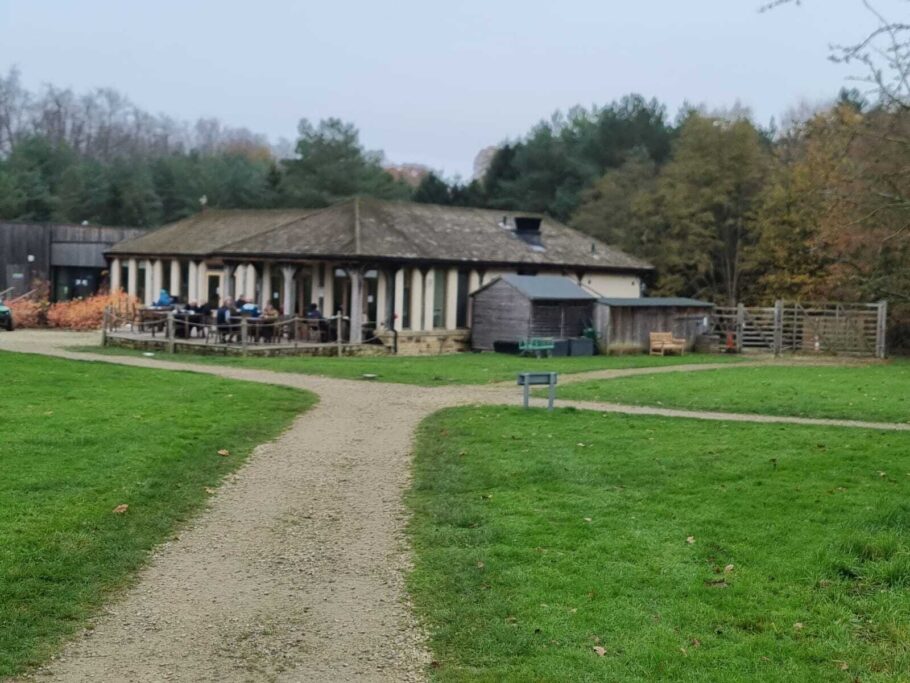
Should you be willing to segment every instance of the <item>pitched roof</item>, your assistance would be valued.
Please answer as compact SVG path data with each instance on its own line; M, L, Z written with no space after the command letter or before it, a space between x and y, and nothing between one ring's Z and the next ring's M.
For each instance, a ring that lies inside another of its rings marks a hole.
M516 289L530 300L547 300L580 301L593 300L598 298L581 287L573 280L567 277L553 276L533 276L506 274L497 278L472 294L474 296L497 282L501 281Z
M525 213L358 198L318 210L252 211L207 211L156 231L142 238L118 245L111 253L130 254L185 254L245 258L270 257L370 257L405 260L542 265L631 270L651 270L650 265L545 216L541 216L541 248L530 244L500 224L504 216L529 215Z
M652 297L630 298L607 297L599 299L599 303L610 306L623 307L676 307L709 308L714 307L713 303L695 299L682 297Z

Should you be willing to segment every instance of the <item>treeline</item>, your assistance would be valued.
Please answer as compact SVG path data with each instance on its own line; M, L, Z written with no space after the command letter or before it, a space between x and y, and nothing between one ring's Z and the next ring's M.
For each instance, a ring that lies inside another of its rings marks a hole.
M201 197L211 206L221 208L320 207L358 193L390 198L409 198L413 190L382 170L382 154L362 148L356 128L335 118L313 125L304 119L299 126L296 147L285 141L273 148L265 137L241 128L229 128L215 119L201 119L192 125L143 111L117 92L105 88L81 95L49 85L36 94L25 89L15 68L0 78L0 219L75 222L151 227L179 219L199 210Z
M546 212L593 236L652 262L658 271L650 293L702 297L715 302L767 303L777 298L864 301L887 299L900 308L910 300L910 108L891 101L871 106L855 91L843 91L835 102L812 112L792 116L786 126L762 128L743 110L712 114L696 108L685 108L671 124L662 105L633 96L601 109L579 110L538 125L526 137L498 149L482 183L445 183L435 176L424 179L416 198L456 204L465 202L506 209L528 209Z

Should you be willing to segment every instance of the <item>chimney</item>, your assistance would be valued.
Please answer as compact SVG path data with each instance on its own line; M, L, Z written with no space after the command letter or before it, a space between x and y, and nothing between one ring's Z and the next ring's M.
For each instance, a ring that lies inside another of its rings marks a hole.
M540 217L524 216L514 216L515 232L518 237L528 244L534 246L542 246L541 239L541 232L540 228L542 220Z

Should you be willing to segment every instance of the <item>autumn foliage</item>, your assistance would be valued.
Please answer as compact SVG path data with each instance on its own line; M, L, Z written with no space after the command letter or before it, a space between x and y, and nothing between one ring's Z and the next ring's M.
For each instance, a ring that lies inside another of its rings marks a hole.
M101 329L105 308L111 306L116 309L121 310L138 306L138 301L123 292L119 292L111 294L104 293L85 298L51 304L47 311L47 324L52 327L74 330L92 330Z

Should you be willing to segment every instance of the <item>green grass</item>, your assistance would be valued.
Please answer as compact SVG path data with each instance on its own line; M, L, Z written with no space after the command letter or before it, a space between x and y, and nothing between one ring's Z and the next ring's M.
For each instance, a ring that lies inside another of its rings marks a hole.
M0 353L3 390L0 394L0 638L0 677L19 672L48 658L63 637L84 626L111 592L128 584L132 573L147 559L150 550L205 503L207 487L216 487L227 472L236 469L255 445L274 437L315 400L311 394L279 387L231 381L207 376L59 360L22 354ZM111 511L123 502L129 506L126 514L115 514ZM218 449L230 449L228 458L217 455Z
M584 382L561 387L558 392L559 398L693 409L828 418L859 419L877 421L910 422L910 361L892 361L886 364L856 367L844 366L745 367Z
M430 627L434 677L441 681L905 681L910 662L910 436L901 433L785 425L763 425L612 415L568 409L552 413L493 407L449 409L422 423L417 444L410 533L415 550L415 568L408 581L415 605Z
M155 359L262 369L274 371L317 375L349 379L361 379L364 374L376 374L379 381L427 386L483 384L514 380L518 372L535 370L574 373L605 369L652 367L686 363L700 364L719 362L734 362L741 359L735 357L707 354L659 357L641 355L576 357L540 359L493 353L470 353L429 356L332 357L234 357L155 353ZM120 355L141 356L143 352L113 347L84 346L70 348L75 351Z

